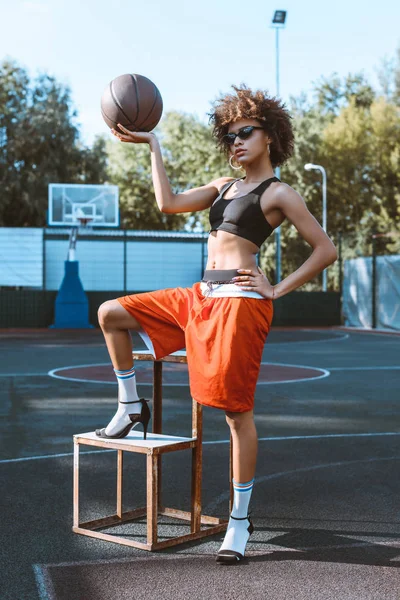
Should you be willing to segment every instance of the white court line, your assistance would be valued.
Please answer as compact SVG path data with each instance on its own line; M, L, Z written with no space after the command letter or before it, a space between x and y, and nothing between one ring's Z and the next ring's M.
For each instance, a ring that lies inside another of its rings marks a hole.
M23 462L33 460L48 459L66 457L73 456L73 453L59 453L61 454L46 455L30 457L19 458L13 459L8 459L0 460L0 464L14 463L19 462ZM107 452L111 452L114 450L100 450L98 451L85 451L80 453L80 456L87 454L91 454Z
M32 565L37 586L39 596L40 600L55 600L54 588L51 579L47 574L47 569L37 564Z
M380 366L372 367L374 366L369 367L365 366L361 367L354 366L356 367L329 367L330 372L331 371L341 371L362 370L399 370L400 366Z
M365 459L361 459L349 461L344 461L332 463L327 463L318 465L314 465L271 474L257 477L255 478L254 483L259 484L262 482L292 475L297 475L300 473L322 469L331 468L363 463L383 461L400 460L400 456L392 456L390 457L376 457ZM204 509L205 514L213 513L217 509L218 505L230 498L230 490L229 490L219 495L216 499L208 504Z
M312 381L329 377L330 373L328 370L319 367L287 363L273 362L261 362L261 365L271 365L307 369L321 372L321 375L300 379L296 379L267 382L258 381L256 385L270 385L290 383L302 383ZM56 368L48 372L48 376L58 379L83 383L90 383L112 385L117 385L117 380L113 381L104 381L67 377L57 374L60 372L66 370L77 368L95 367L104 366L110 367L112 363L95 363L91 364L77 365ZM181 387L190 385L187 383L166 383L161 384L164 386ZM137 385L148 386L153 386L153 383L147 383L137 382Z
M379 328L379 329L368 327L363 327L341 326L335 326L337 331L344 330L342 331L350 330L351 333L366 333L379 334L384 335L391 334L395 336L400 336L400 331L386 328Z
M258 438L258 441L279 441L302 440L324 439L335 438L348 438L369 437L392 436L400 436L400 432L379 432L377 433L340 434L327 434L304 436L291 436L269 437ZM0 464L4 464L34 460L49 459L63 457L73 456L73 452L65 453L49 455L44 455L11 459L0 460ZM224 444L229 444L231 440L227 439L228 440L217 440L203 441L203 445ZM80 455L111 452L115 451L113 448L108 450L86 451L80 453Z
M350 338L350 334L343 334L339 335L335 335L330 338L323 339L319 340L304 340L284 341L280 342L278 341L275 342L267 340L266 345L267 349L269 345L274 345L280 346L284 345L303 344L328 343L334 342L343 341ZM314 331L312 330L302 330L305 331ZM270 330L273 331L273 329Z
M301 440L326 439L331 438L343 438L366 437L391 436L400 436L400 432L379 432L377 433L339 434L329 434L297 436L284 436L270 437L258 438L258 441L278 441ZM216 444L229 443L231 440L216 440L214 441L208 441L202 443L204 444Z
M0 377L27 377L42 376L46 376L49 374L46 372L40 373L42 372L34 373L30 373L20 372L18 373L0 373Z

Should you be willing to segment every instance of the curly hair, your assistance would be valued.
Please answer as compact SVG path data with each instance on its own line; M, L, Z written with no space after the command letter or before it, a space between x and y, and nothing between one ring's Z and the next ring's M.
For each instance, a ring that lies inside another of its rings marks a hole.
M294 148L294 135L291 122L292 118L282 101L275 97L269 96L267 91L259 90L253 92L243 82L239 87L234 85L230 86L235 90L236 94L227 94L217 99L213 104L213 112L208 113L210 123L214 124L212 134L217 140L217 147L229 158L230 150L223 140L223 136L228 133L229 124L240 119L257 119L271 138L270 151L270 159L273 167L281 165L292 155Z

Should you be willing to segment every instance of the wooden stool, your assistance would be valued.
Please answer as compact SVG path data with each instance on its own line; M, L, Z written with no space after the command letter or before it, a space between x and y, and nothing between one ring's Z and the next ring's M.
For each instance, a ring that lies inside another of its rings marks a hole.
M187 363L186 351L179 351L158 360L148 351L133 352L133 361L153 361L153 371L152 435L147 434L147 440L143 440L142 430L138 431L132 430L125 438L107 440L99 437L93 432L74 435L74 453L73 532L151 551L157 550L215 534L225 530L229 520L201 515L202 453L202 405L192 399L192 438L186 438L161 434L162 426L162 362ZM116 514L79 524L79 445L87 445L117 450L117 461ZM186 449L192 449L191 508L189 512L163 506L162 499L162 455L167 452L178 451ZM147 506L123 513L122 503L123 475L123 451L146 454L147 472ZM99 528L116 526L139 518L147 515L147 543L144 543L97 531ZM190 533L158 542L158 514L168 516L190 522ZM232 458L232 437L230 437L230 492L229 513L233 505ZM206 529L201 530L201 525L211 525Z

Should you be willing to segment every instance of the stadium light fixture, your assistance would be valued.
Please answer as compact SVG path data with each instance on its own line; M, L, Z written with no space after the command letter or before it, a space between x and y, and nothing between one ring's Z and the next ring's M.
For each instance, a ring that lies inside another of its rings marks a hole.
M272 23L275 24L277 24L284 25L285 23L287 11L281 10L276 10L274 14Z

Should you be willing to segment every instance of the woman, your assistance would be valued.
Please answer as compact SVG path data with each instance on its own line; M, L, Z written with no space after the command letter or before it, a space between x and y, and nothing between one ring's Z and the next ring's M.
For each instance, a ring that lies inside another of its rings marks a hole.
M297 192L274 176L273 168L284 163L292 154L294 140L290 116L283 103L260 90L253 92L243 84L233 87L236 93L219 98L210 117L214 127L213 134L233 169L243 168L247 176L241 178L221 177L203 186L177 194L172 192L163 164L159 143L153 133L131 132L121 126L122 133L112 131L124 143L149 143L156 201L161 211L167 213L201 211L210 207L211 228L208 243L208 259L203 279L189 288L173 288L125 296L102 304L99 309L99 320L119 384L118 410L107 427L95 432L102 437L124 437L138 421L144 425L145 435L150 414L146 401L137 396L130 330L138 331L157 359L186 346L191 395L199 403L223 410L232 435L234 502L225 537L217 556L217 562L231 564L243 559L247 542L254 528L248 513L248 508L253 486L258 444L253 411L255 389L264 347L273 316L273 300L286 294L312 279L337 259L335 246L308 209ZM313 252L300 268L273 287L257 264L256 257L262 243L287 218L313 248Z

